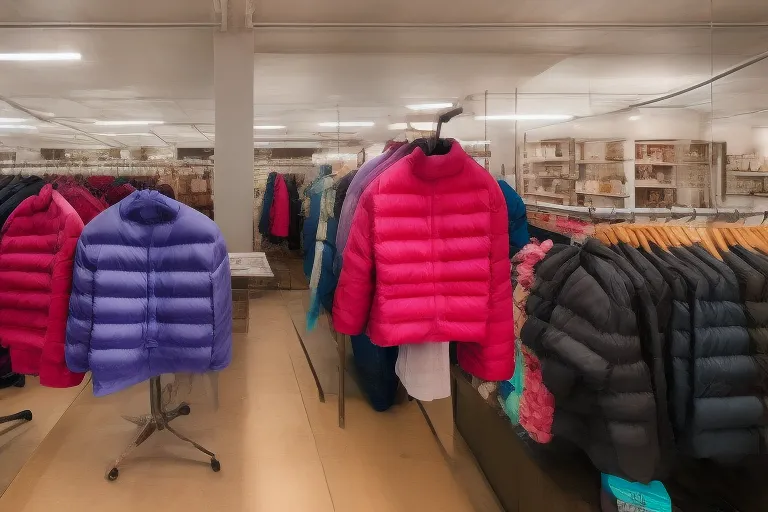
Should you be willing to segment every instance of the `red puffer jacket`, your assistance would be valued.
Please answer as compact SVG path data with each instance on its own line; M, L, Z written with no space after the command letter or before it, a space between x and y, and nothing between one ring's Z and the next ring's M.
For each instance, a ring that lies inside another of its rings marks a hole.
M336 331L351 335L360 334L365 328L374 343L385 346L436 341L459 341L458 351L459 363L469 373L486 380L505 380L511 378L514 368L514 335L507 210L503 194L492 176L466 154L458 143L454 142L448 154L428 157L419 148L386 171L365 190L355 213L333 308L333 320Z
M73 260L77 241L83 229L83 222L70 204L47 184L38 195L27 198L14 211L3 226L0 242L0 344L10 348L13 372L39 375L41 384L48 387L69 387L78 385L83 380L83 374L70 372L67 368L64 355L65 335L72 279Z

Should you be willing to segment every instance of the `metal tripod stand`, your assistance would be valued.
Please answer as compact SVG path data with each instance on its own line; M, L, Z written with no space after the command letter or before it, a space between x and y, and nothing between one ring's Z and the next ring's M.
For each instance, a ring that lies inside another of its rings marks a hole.
M133 440L115 461L111 468L106 474L106 478L112 482L119 477L119 466L130 453L150 437L155 431L167 430L178 438L190 444L210 457L210 464L213 471L218 472L221 468L220 463L216 458L215 454L178 432L170 426L170 422L179 416L190 415L190 406L183 402L175 408L169 411L163 410L160 377L154 377L149 380L150 392L150 402L151 410L150 414L137 417L124 417L129 421L136 424L139 428Z

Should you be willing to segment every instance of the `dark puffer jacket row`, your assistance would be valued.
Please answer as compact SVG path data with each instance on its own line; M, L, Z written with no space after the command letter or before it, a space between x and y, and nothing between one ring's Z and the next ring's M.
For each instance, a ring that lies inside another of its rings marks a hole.
M591 238L581 247L556 245L536 269L536 280L526 306L528 319L521 332L522 341L541 361L543 381L556 400L551 434L570 440L585 451L599 471L642 482L665 477L680 457L730 461L766 453L768 376L768 257L737 246L722 254L722 262L697 245L664 249L651 245L651 253L622 243L608 247Z

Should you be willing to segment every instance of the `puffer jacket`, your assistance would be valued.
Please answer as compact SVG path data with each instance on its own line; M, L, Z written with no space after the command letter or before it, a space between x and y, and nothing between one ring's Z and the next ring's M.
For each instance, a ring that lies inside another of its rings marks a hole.
M27 198L15 209L3 226L0 250L0 344L10 348L13 371L17 373L39 375L41 386L62 388L79 385L83 378L83 370L71 372L65 364L65 332L72 280L72 270L76 244L84 226L81 219L69 203L48 184L36 195Z
M554 436L569 439L585 451L599 471L646 483L657 476L661 464L657 420L657 406L654 394L654 361L662 356L659 344L651 335L658 330L655 311L641 276L634 271L627 261L591 238L582 249L555 247L541 263L526 308L528 319L521 332L522 341L541 361L544 385L553 393L555 404L552 432ZM640 336L650 336L650 347L644 348Z
M461 342L457 348L459 363L467 372L486 380L508 380L513 374L515 353L507 210L503 195L492 176L467 155L458 143L454 142L446 155L428 156L419 148L392 166L366 189L356 210L334 303L333 318L336 331L355 336L366 330L374 343L383 346L450 340Z
M7 187L0 191L0 226L4 225L7 220L15 209L26 199L39 193L45 185L44 181L38 177L31 176L22 179L15 184Z
M754 359L750 354L750 340L745 309L740 297L738 280L728 266L717 260L700 247L693 246L689 248L670 248L671 252L688 266L696 270L703 278L703 291L691 307L693 330L692 391L691 409L686 436L682 441L683 451L699 458L729 458L759 453L761 436L756 426L760 425L764 410L761 400L750 393L752 384L758 380L758 370Z
M70 180L62 180L57 183L57 191L70 203L86 225L95 217L109 206L103 199L96 198L85 188Z
M508 212L509 226L509 237L510 241L509 252L511 258L527 244L529 243L530 237L528 231L527 217L525 204L517 192L504 180L498 180L499 185L504 195Z
M225 369L231 359L232 325L231 279L227 249L221 232L212 220L193 209L153 190L135 192L94 219L84 230L77 247L67 330L66 359L69 368L77 372L92 371L95 395L100 396L115 392L163 373L202 372Z

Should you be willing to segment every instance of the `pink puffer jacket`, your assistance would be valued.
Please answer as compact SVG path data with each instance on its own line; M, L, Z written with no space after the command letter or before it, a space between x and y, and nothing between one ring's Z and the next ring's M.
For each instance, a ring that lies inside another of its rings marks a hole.
M344 263L335 297L333 312L334 327L339 332L356 336L366 329L373 342L381 346L449 340L463 342L458 345L459 364L469 373L486 380L505 380L511 378L514 367L514 335L507 210L503 194L492 176L465 153L459 144L454 142L449 154L427 157L419 148L389 169L366 189L356 210L348 242L343 255Z

